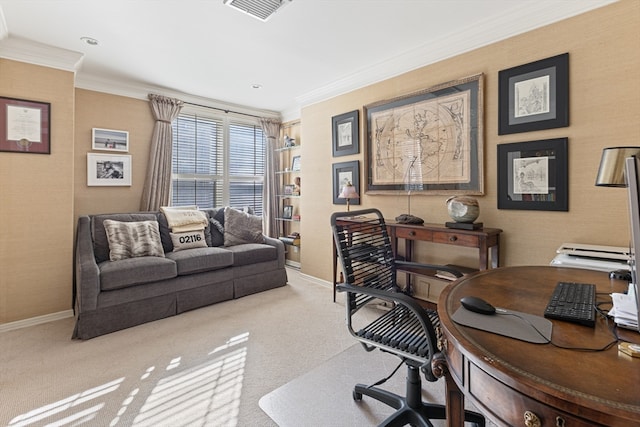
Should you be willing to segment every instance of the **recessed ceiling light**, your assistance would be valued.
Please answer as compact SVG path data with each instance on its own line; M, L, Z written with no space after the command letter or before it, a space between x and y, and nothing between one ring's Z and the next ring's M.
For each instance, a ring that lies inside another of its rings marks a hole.
M98 40L90 37L81 37L80 40L87 44L92 46L96 46L99 44Z
M251 87L254 89L261 89L262 87L262 85L257 83L253 83Z

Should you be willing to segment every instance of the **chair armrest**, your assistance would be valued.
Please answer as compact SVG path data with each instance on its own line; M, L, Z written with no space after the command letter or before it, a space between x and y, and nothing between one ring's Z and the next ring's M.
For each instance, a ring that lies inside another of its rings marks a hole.
M76 295L74 304L76 309L77 314L97 308L98 295L100 291L100 275L98 266L95 259L90 227L90 218L87 216L83 216L78 219L76 241L75 272L75 293Z

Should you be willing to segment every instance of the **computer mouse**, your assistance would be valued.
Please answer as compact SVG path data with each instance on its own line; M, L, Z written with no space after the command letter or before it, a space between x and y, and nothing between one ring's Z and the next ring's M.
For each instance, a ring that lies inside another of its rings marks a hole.
M495 314L496 310L494 306L482 299L477 297L471 296L468 296L461 298L460 303L461 301L462 306L471 311L482 314L489 315Z

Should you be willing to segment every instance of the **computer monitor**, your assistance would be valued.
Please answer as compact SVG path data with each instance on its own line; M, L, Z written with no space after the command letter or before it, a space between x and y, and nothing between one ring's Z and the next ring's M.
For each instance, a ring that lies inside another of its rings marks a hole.
M634 156L626 158L625 165L628 190L629 204L629 213L631 233L630 250L630 258L629 263L632 279L629 290L635 292L636 307L640 312L640 292L638 259L640 256L640 159ZM640 333L640 322L638 322L638 330Z

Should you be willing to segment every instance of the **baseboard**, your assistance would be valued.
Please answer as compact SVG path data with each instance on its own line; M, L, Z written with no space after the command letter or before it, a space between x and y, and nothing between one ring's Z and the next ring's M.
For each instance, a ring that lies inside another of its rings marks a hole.
M49 314L3 324L0 324L0 333L14 330L37 325L67 318L73 317L73 310L68 310Z
M290 260L286 259L288 260L285 260L285 266L294 268L299 269L301 268L301 263L299 262L294 261Z
M314 283L327 288L332 288L332 283L328 281L323 280L314 276L311 276L300 272L300 276L304 277L307 280Z

